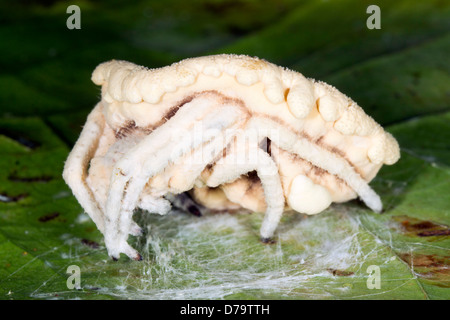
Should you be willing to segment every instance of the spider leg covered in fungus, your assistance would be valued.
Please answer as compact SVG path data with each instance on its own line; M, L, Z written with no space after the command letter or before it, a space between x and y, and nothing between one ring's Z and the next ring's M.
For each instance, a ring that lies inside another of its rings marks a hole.
M82 207L91 218L102 233L104 232L104 215L95 199L91 190L87 185L85 179L87 173L87 169L97 147L105 125L105 120L103 116L101 102L91 112L76 144L75 145L66 162L63 173L63 177L66 182L71 188Z
M379 197L361 177L345 160L326 150L320 150L306 139L302 138L274 121L266 118L258 117L253 117L250 121L249 126L254 128L270 139L278 139L278 145L284 149L298 155L314 164L339 177L354 189L364 203L375 212L382 212L382 203ZM275 138L272 133L278 130L279 134ZM291 193L295 192L295 190L291 190Z
M231 146L225 157L216 163L211 174L207 180L208 187L216 187L222 184L236 180L240 176L255 170L261 182L267 204L267 208L260 232L261 237L264 242L268 241L272 237L282 215L284 208L284 197L278 170L276 165L269 155L259 147L259 141L254 139L248 139L251 141L246 141L244 133L236 138L235 144Z
M187 176L185 191L191 189L194 180L199 176L201 172L224 148L224 140L233 138L233 133L224 138L222 133L227 129L231 130L236 129L246 120L246 115L239 106L219 103L214 96L204 96L195 99L188 103L163 125L158 128L133 148L117 162L112 174L106 210L105 242L110 256L117 259L121 252L133 259L139 260L141 255L126 242L132 219L132 213L138 202L140 193L151 178L161 172L185 154L205 144L209 155L196 169L190 172ZM203 128L203 132L193 139L184 139L194 127L195 119L202 119L201 124Z

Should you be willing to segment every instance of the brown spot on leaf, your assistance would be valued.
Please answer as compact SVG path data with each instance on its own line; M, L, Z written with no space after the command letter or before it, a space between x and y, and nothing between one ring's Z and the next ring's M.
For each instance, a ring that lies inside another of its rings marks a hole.
M13 196L11 196L6 193L0 193L0 202L8 203L11 202L17 202L29 196L25 193Z
M350 276L354 275L354 272L350 271L334 269L330 268L328 268L327 271L331 273L334 276Z
M82 239L81 242L82 244L94 249L95 249L99 248L99 244L96 242L92 240L84 239Z
M450 256L442 256L434 254L424 254L404 253L399 255L399 257L408 264L416 275L425 280L428 280L431 284L436 285L441 287L450 288Z
M61 214L58 212L55 212L42 216L38 219L39 221L44 223L49 221L53 220L59 216Z
M12 181L13 182L46 182L44 183L51 181L53 178L49 176L31 177L19 177L14 174L11 174L13 175L8 176L8 180Z
M398 216L393 219L399 223L400 223L402 229L407 235L423 237L440 236L446 236L450 235L450 228L447 226L442 224L438 224L431 221L423 220L418 219L406 216Z
M448 229L444 229L446 230L431 230L422 232L417 235L424 237L431 236L443 236L450 235L450 230Z
M41 144L25 136L21 133L14 132L6 129L0 129L0 135L6 136L10 139L14 140L20 144L32 150L37 148L41 146Z

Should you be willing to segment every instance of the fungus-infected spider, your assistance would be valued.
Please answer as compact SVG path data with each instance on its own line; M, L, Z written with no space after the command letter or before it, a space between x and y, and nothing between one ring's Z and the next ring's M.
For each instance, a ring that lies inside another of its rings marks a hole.
M138 235L142 231L132 219L133 211L137 208L164 215L172 207L166 197L190 191L194 199L207 207L223 210L240 207L266 213L260 231L262 239L266 240L272 237L284 210L292 210L307 214L315 214L324 210L333 202L342 202L358 197L371 209L378 212L382 209L380 198L368 185L383 164L393 164L399 159L399 149L396 140L380 126L349 98L327 84L308 79L299 73L279 67L262 59L232 55L218 55L188 59L159 69L149 69L124 61L110 61L97 66L91 79L102 88L102 99L90 114L81 134L66 162L63 176L81 205L104 235L109 256L117 259L122 252L133 259L140 259L141 255L126 242L129 234Z

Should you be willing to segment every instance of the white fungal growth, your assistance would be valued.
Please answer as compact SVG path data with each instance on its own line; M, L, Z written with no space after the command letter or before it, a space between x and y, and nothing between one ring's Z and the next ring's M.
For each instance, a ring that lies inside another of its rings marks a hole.
M306 78L301 74L275 65L264 60L241 55L216 55L183 60L170 66L157 69L148 69L129 62L113 60L99 65L92 74L92 81L102 87L102 99L89 116L86 124L66 163L63 176L84 209L89 214L105 237L105 243L110 256L117 259L122 252L133 259L141 260L141 255L127 243L128 234L140 235L140 228L132 219L133 211L138 207L154 213L166 214L171 206L166 198L189 191L195 200L207 207L220 210L233 210L240 207L255 211L266 211L259 235L266 241L272 237L284 211L292 209L302 213L315 214L324 210L333 202L345 202L358 196L371 209L378 212L382 209L381 200L368 184L383 164L392 164L399 159L399 148L394 138L384 130L353 101L329 85Z

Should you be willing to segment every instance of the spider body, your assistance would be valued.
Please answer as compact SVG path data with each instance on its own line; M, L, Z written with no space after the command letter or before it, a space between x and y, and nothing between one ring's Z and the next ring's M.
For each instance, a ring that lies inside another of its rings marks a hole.
M91 217L105 237L105 243L110 256L117 259L122 252L134 259L140 259L140 254L127 243L128 234L140 234L140 228L132 220L133 211L138 207L154 213L165 214L170 210L170 202L166 199L189 190L196 202L217 210L228 210L242 207L266 213L261 228L261 237L266 241L272 236L284 211L291 210L313 215L324 210L333 202L342 202L358 197L371 209L379 212L382 208L380 198L368 185L383 164L394 164L399 158L398 143L350 99L329 85L306 78L299 73L279 67L261 59L234 55L218 55L188 59L161 69L149 69L123 61L111 61L99 65L93 73L93 81L102 87L102 99L92 111L80 136L66 162L63 176L84 209Z

